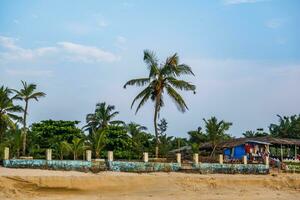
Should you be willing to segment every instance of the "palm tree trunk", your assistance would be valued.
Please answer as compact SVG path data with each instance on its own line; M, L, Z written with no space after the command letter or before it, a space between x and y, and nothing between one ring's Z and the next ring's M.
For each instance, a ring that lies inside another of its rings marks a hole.
M27 134L26 125L26 121L28 106L28 102L29 101L25 100L25 107L23 119L23 148L22 153L24 157L26 154L26 138Z
M158 133L157 124L157 120L159 105L160 99L160 95L158 95L156 99L155 105L154 120L155 135L156 139L155 155L156 158L158 158L159 150L158 143L159 145Z
M74 156L73 154L74 158L73 156L74 160L76 160L76 156L77 158L76 153L74 150Z

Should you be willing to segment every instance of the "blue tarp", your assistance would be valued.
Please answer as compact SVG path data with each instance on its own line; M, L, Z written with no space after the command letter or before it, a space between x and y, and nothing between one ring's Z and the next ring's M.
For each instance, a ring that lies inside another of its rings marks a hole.
M234 147L234 154L232 158L231 155L231 148L228 148L224 150L224 155L230 157L228 158L237 159L242 159L242 158L245 154L246 156L245 147L244 145L241 145Z
M241 159L245 154L246 156L245 147L244 145L243 145L238 146L234 147L234 158L237 159Z

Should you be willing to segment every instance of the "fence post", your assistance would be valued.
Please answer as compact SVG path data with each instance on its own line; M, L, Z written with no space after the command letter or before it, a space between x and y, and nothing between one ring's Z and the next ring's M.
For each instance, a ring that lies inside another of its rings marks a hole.
M113 161L113 151L108 151L108 161Z
M10 148L6 147L4 149L4 160L9 160L9 149Z
M243 164L245 164L246 166L247 162L247 156L245 156L247 155L243 156Z
M50 161L51 159L52 161L52 149L47 149L46 152L46 160Z
M143 155L143 160L144 162L148 162L148 152L144 152Z
M198 164L199 162L199 157L198 153L194 153L193 156L193 160L194 164Z
M266 156L265 160L265 164L268 168L269 166L269 156Z
M223 154L220 154L219 157L219 164L223 164Z
M179 153L176 154L177 162L178 163L180 164L181 162L181 154Z
M91 161L92 159L92 151L90 150L86 150L86 159L87 161Z

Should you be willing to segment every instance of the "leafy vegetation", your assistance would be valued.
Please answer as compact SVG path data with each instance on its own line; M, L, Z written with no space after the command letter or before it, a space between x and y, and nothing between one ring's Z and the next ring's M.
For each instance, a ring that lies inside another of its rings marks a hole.
M145 50L144 53L144 60L148 68L149 74L146 78L133 79L127 82L124 86L143 86L145 87L133 100L131 107L139 100L136 112L149 100L154 101L154 134L141 124L133 122L127 123L117 119L119 114L114 105L110 105L105 102L97 103L94 112L86 115L86 125L81 128L78 127L80 121L47 120L36 122L27 127L27 120L30 100L34 100L38 101L40 97L45 97L45 93L36 91L37 85L22 81L22 89L18 90L8 88L4 86L0 86L0 155L5 147L9 147L11 156L15 158L19 158L20 154L32 156L36 158L45 158L45 151L50 148L53 149L53 155L55 159L83 159L87 149L92 150L93 158L104 158L110 150L114 151L114 157L118 159L138 159L142 158L143 152L149 152L150 156L158 157L158 153L161 157L166 157L170 151L176 149L186 146L191 146L193 152L198 153L201 145L208 142L213 146L212 157L218 144L231 138L229 131L232 123L212 117L208 119L203 119L204 126L188 132L188 138L175 137L168 134L168 124L167 120L163 118L158 122L161 109L165 104L164 98L166 94L171 97L181 112L185 112L188 108L184 100L177 90L191 91L195 92L196 87L190 83L181 79L181 75L194 75L190 67L184 64L180 64L178 55L175 54L167 58L165 62L159 65L158 60L153 52ZM284 138L295 138L300 139L300 115L287 116L283 116L278 115L279 120L278 124L270 124L268 133L261 129L254 131L247 131L242 135L245 137L254 137L269 136ZM17 99L24 101L24 108L16 104Z

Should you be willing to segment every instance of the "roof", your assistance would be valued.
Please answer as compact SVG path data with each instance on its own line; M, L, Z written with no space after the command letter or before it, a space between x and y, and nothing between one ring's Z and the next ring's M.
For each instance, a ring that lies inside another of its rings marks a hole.
M261 144L280 145L295 145L300 146L300 139L295 139L279 138L275 138L268 136L264 136L266 137L245 138L237 138L222 142L218 145L218 148L229 148L247 143L256 143ZM212 147L211 143L208 142L201 145L200 149L205 149L212 148Z

